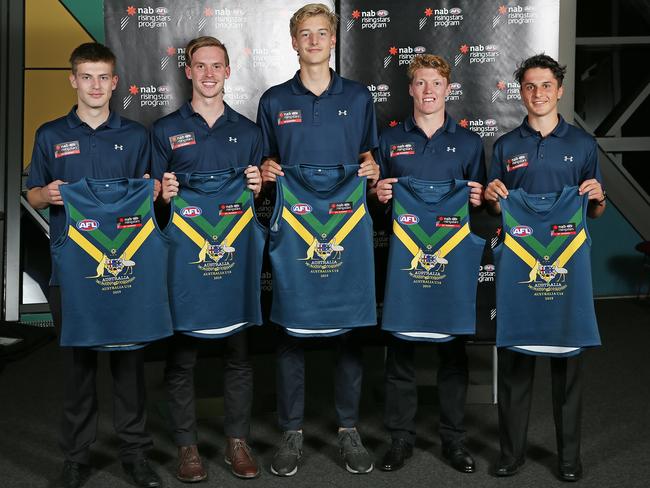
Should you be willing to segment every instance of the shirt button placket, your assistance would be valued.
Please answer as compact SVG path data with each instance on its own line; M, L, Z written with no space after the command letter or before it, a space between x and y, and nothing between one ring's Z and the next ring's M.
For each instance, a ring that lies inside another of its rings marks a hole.
M319 99L315 99L314 103L313 104L313 125L320 125L320 108Z

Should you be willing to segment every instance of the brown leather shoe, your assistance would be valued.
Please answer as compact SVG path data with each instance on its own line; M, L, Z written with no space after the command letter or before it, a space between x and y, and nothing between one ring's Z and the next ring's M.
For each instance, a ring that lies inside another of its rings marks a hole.
M227 444L225 454L225 462L231 466L231 470L234 475L240 478L254 478L260 475L260 470L257 462L254 457L252 452L245 439L227 438Z
M196 445L191 445L189 446L183 446L178 448L178 464L176 476L179 481L186 482L198 482L207 479L207 473L204 467Z

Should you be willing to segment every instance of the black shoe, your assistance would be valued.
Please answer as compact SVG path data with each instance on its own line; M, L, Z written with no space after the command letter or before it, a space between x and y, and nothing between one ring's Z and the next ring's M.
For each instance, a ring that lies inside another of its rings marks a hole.
M292 476L297 473L299 461L302 457L303 434L299 431L285 431L279 446L272 460L270 471L277 476Z
M463 445L455 445L457 446L444 447L442 451L443 458L456 470L463 473L473 473L475 470L475 462L473 458Z
M122 465L124 470L132 479L137 486L144 488L153 488L161 486L161 480L157 473L151 468L146 458L140 458L132 462L123 462Z
M369 453L362 443L360 436L356 428L346 428L338 431L338 442L341 456L344 462L347 471L354 474L367 474L373 470L374 464Z
M579 481L582 477L583 474L582 465L579 459L576 463L569 464L567 463L561 463L558 468L559 478L560 480L568 482L572 482Z
M88 479L91 471L90 466L72 461L65 461L63 466L62 475L62 486L65 488L79 488L83 486Z
M513 461L508 461L504 459L500 459L495 468L494 472L495 476L500 477L505 477L512 476L518 473L520 469L524 464L525 460L524 458L520 458Z
M405 464L405 460L412 456L413 448L412 444L403 438L392 439L390 447L382 459L382 460L378 468L384 471L395 471L401 468Z

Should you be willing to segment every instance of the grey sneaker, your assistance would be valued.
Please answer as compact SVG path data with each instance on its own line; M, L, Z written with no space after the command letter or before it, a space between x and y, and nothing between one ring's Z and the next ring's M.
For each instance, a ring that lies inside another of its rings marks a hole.
M271 465L271 472L276 475L281 476L292 476L296 474L298 469L298 464L302 456L302 452L303 436L301 432L297 431L285 431L283 435L277 450L273 458Z
M370 473L373 469L373 463L367 450L363 445L360 436L355 428L339 430L338 437L338 442L341 455L345 463L345 467L350 473L359 474Z

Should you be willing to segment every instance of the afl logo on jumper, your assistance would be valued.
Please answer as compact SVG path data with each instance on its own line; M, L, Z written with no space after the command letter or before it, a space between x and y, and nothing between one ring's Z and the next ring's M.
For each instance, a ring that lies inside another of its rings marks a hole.
M510 234L515 237L521 238L529 236L533 234L533 229L530 227L522 225L517 226L513 227L510 230Z
M312 212L312 206L306 203L297 203L293 205L292 205L291 209L292 213L296 214L301 215L307 214Z
M194 218L199 216L202 214L202 210L200 207L192 206L188 206L181 209L181 214L183 217L190 218Z
M416 215L412 214L400 214L398 218L399 223L403 224L404 225L414 225L418 223L420 218Z
M99 228L99 224L96 220L90 219L85 219L78 222L77 222L76 226L78 230L89 232L87 231L92 231Z

